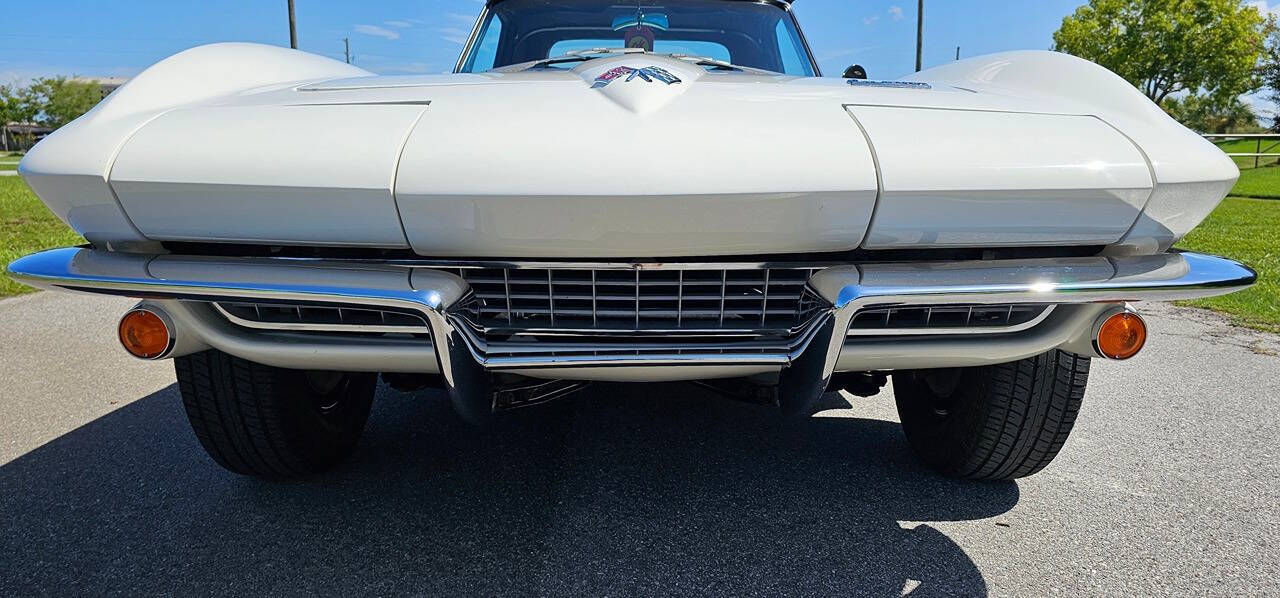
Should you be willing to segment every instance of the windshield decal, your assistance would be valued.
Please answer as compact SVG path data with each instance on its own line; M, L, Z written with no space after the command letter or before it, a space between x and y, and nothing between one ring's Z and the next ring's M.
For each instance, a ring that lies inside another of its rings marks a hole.
M616 80L625 76L625 83L638 77L645 82L659 81L668 85L681 83L681 79L663 68L655 66L650 66L637 69L625 66L619 66L608 70L596 77L592 86L593 89L602 88Z

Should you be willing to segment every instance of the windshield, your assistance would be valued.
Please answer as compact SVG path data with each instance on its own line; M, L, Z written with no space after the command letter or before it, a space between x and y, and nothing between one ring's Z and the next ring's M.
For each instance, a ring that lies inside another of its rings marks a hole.
M559 56L571 52L601 48L639 48L649 52L692 55L728 62L735 65L800 76L815 76L815 69L790 12L773 4L726 0L681 0L677 2L598 0L505 0L491 4L460 65L459 72L477 72ZM542 68L572 68L575 64L550 64Z

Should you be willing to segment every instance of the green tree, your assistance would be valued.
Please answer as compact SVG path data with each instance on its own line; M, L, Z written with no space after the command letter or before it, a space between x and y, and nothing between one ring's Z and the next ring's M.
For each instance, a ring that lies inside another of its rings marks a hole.
M1188 95L1180 97L1171 97L1166 100L1164 107L1169 114L1184 125L1193 130L1204 133L1246 133L1259 132L1261 128L1258 123L1258 118L1250 105L1235 97L1226 106L1219 102L1212 102L1203 96L1195 95Z
M1269 38L1266 50L1266 54L1260 75L1264 85L1268 90L1267 98L1274 104L1280 104L1280 32L1272 32ZM1280 132L1280 112L1276 112L1270 124L1270 129L1274 132Z
M0 127L10 123L30 123L34 121L39 111L29 88L10 85L0 85ZM9 139L28 137L14 132L5 133L7 146L17 139ZM30 145L30 139L23 139L22 145Z
M35 117L35 121L56 129L74 120L95 106L101 98L99 87L96 83L80 81L63 77L37 78L28 89L32 99L40 113Z
M1242 94L1258 89L1262 85L1258 73L1266 39L1275 28L1275 20L1239 0L1091 0L1064 19L1061 27L1054 35L1054 49L1093 61L1115 72L1136 86L1155 102L1162 105L1172 95L1184 92L1201 95L1208 102L1223 107Z
M0 85L0 123L17 122L32 122L39 111L32 99L29 88L20 87L9 85Z

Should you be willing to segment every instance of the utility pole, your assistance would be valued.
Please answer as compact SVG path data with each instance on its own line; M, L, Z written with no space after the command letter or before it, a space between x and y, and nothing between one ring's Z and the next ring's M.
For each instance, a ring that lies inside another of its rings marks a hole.
M349 40L348 36L343 38L344 44L344 49L345 61L347 64L351 64L351 56L350 51Z
M915 69L917 73L922 70L923 27L924 17L924 0L918 0L917 23L916 58Z
M956 51L955 60L960 60L960 46L956 46Z
M288 0L288 14L290 34L290 46L293 50L298 48L295 12L294 0Z

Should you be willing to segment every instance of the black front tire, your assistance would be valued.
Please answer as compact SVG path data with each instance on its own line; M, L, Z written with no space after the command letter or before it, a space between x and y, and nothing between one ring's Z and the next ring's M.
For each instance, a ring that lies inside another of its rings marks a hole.
M992 481L1017 479L1039 472L1055 458L1063 446L1076 420L1088 379L1090 359L1056 350L1030 358L993 366L902 372L893 374L895 399L906 438L918 456L928 465L946 475L959 478Z
M376 374L298 371L272 367L252 362L215 350L175 358L176 378L189 421L204 450L222 467L239 474L273 478L300 477L329 469L353 451L365 426L376 388Z

